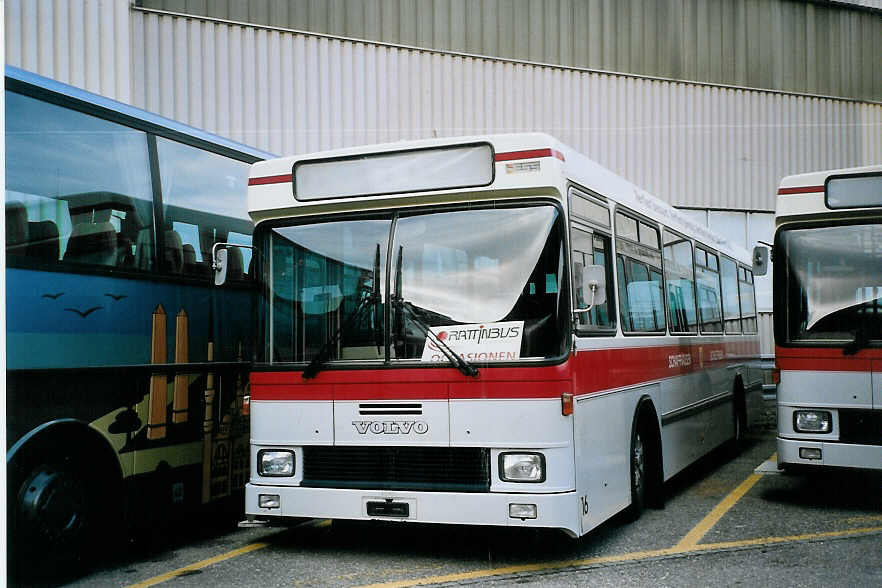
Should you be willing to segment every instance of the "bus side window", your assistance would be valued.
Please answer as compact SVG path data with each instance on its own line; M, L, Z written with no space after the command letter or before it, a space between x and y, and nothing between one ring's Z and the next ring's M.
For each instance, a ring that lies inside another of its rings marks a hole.
M156 137L166 226L162 234L161 248L165 272L207 279L211 276L211 257L213 244L221 242L250 246L252 230L245 203L247 184L248 164L161 137ZM228 247L228 261L227 280L234 282L249 279L252 253L248 247Z
M696 247L696 285L700 327L702 333L719 333L723 332L720 284L717 258L715 254Z
M757 323L755 305L753 275L751 271L744 268L739 268L739 283L740 301L743 329L745 334L755 334L757 331Z
M668 298L668 317L669 325L671 333L697 333L697 318L694 287L692 246L689 240L666 230L664 234L665 238L664 254L665 266L665 279Z
M576 327L578 331L595 332L600 330L607 331L615 328L614 314L609 311L612 307L613 284L610 251L610 240L607 236L573 227L572 232L572 254L574 285L574 297L576 308L587 308L591 303L591 294L582 291L581 277L583 269L588 266L600 266L604 268L606 299L601 305L595 303L589 312L576 314L577 320Z
M738 286L738 269L736 263L730 259L722 256L720 262L721 274L720 272L723 309L724 327L725 334L741 334L740 306Z
M658 248L658 238L657 229L617 212L616 217L616 226L618 234L616 241L620 313L624 332L638 333L665 333L665 307L662 291L661 252Z
M133 270L152 269L152 192L146 133L74 110L6 90L6 172L7 254L12 265L70 263L87 271L89 267L122 268ZM144 245L138 250L138 241Z

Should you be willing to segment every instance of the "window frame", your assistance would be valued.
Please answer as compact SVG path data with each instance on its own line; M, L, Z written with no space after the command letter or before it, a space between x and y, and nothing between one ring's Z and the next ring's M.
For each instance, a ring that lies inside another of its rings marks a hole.
M707 260L712 255L716 260L717 270L711 268L709 263L700 267L716 274L716 291L719 296L719 304L720 318L719 323L720 327L720 331L706 331L703 327L704 323L701 316L701 306L698 299L698 273L697 268L699 264L694 260L696 304L698 315L698 323L699 333L703 335L725 335L725 323L723 315L722 285L721 280L720 262L719 257L721 254L716 250L697 241L694 244L693 252L700 250L704 252Z

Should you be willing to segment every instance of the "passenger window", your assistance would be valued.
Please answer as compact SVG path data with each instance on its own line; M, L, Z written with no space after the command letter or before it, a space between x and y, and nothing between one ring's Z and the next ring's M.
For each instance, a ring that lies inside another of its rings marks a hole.
M70 109L6 91L6 241L8 260L11 265L68 263L83 266L149 270L153 267L152 195L146 133Z
M578 331L595 332L599 330L608 331L615 328L614 315L609 311L612 307L613 283L610 250L610 240L608 236L573 227L572 232L572 253L575 307L579 309L588 308L592 303L592 296L590 292L583 291L582 282L582 274L588 266L601 267L604 278L605 298L603 303L594 302L590 311L576 314L576 327Z
M752 272L744 268L740 268L743 275L739 283L741 311L743 330L745 334L753 334L757 332L757 323L755 306L753 278Z
M719 333L723 332L720 280L716 254L696 248L696 287L701 333Z
M669 328L672 333L697 333L697 319L694 289L692 246L690 240L665 230L664 258L665 262L665 279L667 295Z
M246 197L249 164L157 136L157 146L161 179L165 227L161 234L161 250L164 270L171 273L206 278L211 277L211 257L213 244L223 242L251 246L252 225L247 214ZM231 281L249 280L252 255L249 248L229 247L227 279Z
M665 310L662 291L661 252L658 248L646 244L653 242L649 232L655 232L655 242L658 243L657 230L653 227L640 223L643 238L638 232L638 221L622 214L616 213L616 225L618 233L616 241L617 253L616 265L618 273L620 314L623 332L638 333L665 333Z
M732 260L722 256L720 261L724 327L725 334L741 334L740 308L738 284L738 269L736 263Z

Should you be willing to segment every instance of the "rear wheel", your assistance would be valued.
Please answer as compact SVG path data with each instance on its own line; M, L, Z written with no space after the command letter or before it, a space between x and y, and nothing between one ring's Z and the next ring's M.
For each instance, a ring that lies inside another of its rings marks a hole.
M646 506L647 494L647 448L646 444L648 439L646 428L642 423L638 423L633 429L629 454L630 470L631 504L629 511L629 518L635 520L639 518Z

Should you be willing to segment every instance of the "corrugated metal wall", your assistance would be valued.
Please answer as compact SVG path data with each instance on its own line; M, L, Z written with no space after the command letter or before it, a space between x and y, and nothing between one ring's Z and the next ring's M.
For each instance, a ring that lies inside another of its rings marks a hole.
M776 184L783 175L818 169L882 162L882 105L849 101L664 81L410 49L132 10L124 0L7 0L6 5L6 49L8 62L277 153L295 153L348 145L421 137L529 130L547 131L678 207L772 211Z
M137 11L132 18L132 52L144 59L134 61L132 95L136 105L277 153L296 153L349 145L422 137L531 130L547 131L677 206L773 211L774 191L781 176L815 169L865 164L882 160L882 105L646 79L422 51Z
M6 0L5 5L5 41L6 63L100 94L125 102L131 102L131 71L130 8L126 0Z
M140 0L145 7L354 38L449 51L684 80L882 101L882 12L865 7L796 0L282 0Z

